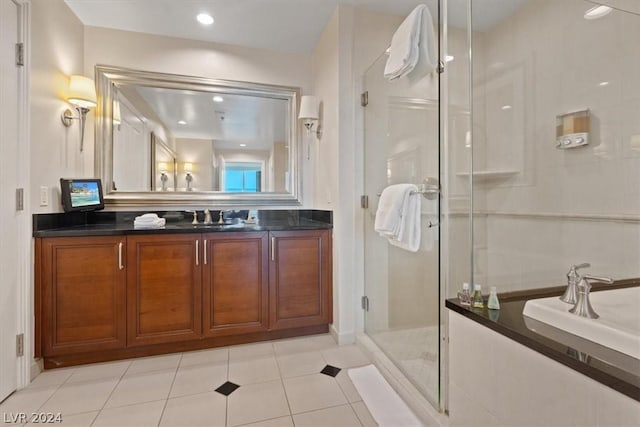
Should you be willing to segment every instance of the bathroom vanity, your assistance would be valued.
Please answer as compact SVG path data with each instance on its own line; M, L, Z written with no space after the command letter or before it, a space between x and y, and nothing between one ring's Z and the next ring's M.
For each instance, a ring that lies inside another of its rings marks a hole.
M127 212L68 215L34 215L36 356L44 358L45 368L220 346L316 333L327 332L332 319L331 213L322 211L272 211L261 216L256 224L191 224L189 219L170 222L162 229L134 229L132 220L136 213Z

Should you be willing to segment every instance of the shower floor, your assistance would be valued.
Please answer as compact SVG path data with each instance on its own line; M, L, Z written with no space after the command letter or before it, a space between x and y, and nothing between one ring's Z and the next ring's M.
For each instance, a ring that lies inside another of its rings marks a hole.
M398 367L404 374L425 397L432 402L438 402L438 326L426 327L367 333L380 348Z

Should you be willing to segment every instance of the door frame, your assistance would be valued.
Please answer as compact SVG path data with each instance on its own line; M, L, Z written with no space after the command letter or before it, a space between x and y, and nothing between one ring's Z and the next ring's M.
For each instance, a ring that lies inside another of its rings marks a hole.
M33 275L34 255L32 233L30 193L30 158L31 152L29 107L30 103L30 93L29 88L31 59L30 54L31 47L30 38L31 7L30 0L12 0L18 7L18 41L24 44L24 62L18 87L18 182L19 188L24 188L24 209L18 217L18 233L19 237L16 248L19 256L20 262L18 266L18 286L17 317L18 333L24 333L24 352L22 357L18 357L17 366L18 379L17 384L18 389L26 387L30 382L32 375L39 370L34 358L34 290Z

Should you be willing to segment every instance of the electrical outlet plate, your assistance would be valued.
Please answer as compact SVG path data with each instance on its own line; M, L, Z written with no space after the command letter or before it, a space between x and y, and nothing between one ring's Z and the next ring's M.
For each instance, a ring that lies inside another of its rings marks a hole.
M49 188L46 186L41 186L40 189L40 206L48 206L49 204Z

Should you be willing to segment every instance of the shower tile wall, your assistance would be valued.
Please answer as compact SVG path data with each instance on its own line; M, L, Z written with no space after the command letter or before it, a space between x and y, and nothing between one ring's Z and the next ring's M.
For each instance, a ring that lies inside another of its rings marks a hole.
M590 261L591 272L619 279L640 277L640 109L640 57L637 53L637 42L640 38L640 16L615 10L600 20L587 20L582 16L593 4L583 0L528 0L511 16L488 30L474 33L474 98L473 129L475 229L475 282L504 291L564 284L569 265ZM586 108L591 112L590 144L586 147L564 150L555 149L555 116ZM469 178L458 174L456 186L464 188ZM462 173L467 166L463 161L454 166ZM481 2L474 9L483 8Z

